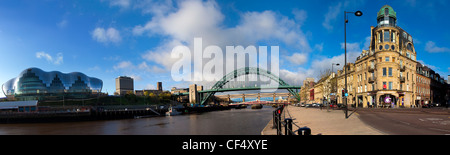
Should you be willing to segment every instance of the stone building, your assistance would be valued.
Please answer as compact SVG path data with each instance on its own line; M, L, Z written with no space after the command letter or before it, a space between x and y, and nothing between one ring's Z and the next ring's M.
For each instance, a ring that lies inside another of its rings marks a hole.
M370 45L368 50L363 50L354 63L349 63L344 66L347 70L347 85L348 93L347 102L349 106L358 107L419 107L425 104L436 103L445 103L445 99L441 96L445 96L446 87L442 78L431 69L418 63L417 56L412 36L403 29L397 25L397 18L396 13L391 6L386 5L381 8L377 14L377 27L370 27L371 35ZM344 90L344 70L338 70L338 91ZM338 97L338 103L344 103L342 97Z
M377 27L371 27L371 40L369 50L363 50L353 65L348 67L352 69L348 73L348 87L349 95L347 103L357 107L387 106L392 107L410 107L414 102L415 97L414 92L415 85L414 81L417 61L416 60L416 52L414 48L414 43L411 35L397 25L397 18L396 13L391 6L386 5L381 8L377 14ZM340 73L339 81L342 82L343 78Z

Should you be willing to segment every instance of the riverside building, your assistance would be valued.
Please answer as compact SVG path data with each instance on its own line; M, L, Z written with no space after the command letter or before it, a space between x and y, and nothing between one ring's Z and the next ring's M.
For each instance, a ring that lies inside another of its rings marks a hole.
M2 85L2 90L6 97L10 100L19 100L23 101L32 100L58 100L71 98L78 99L83 99L91 97L100 94L103 84L102 80L93 77L89 77L82 73L78 72L67 73L62 73L58 71L46 72L38 68L28 68L20 73L17 77L12 79L8 81Z
M397 25L397 15L391 6L386 5L381 8L377 14L377 27L371 26L371 40L369 50L363 50L360 56L359 55L354 63L349 63L344 67L347 67L347 83L348 93L347 102L349 106L358 107L417 107L427 103L431 103L433 99L431 92L438 92L429 86L433 84L438 85L444 80L437 74L424 74L422 71L423 66L418 63L416 50L414 47L414 41L412 35ZM338 90L344 89L344 70L338 70ZM343 103L342 97L338 97L338 103ZM443 89L442 87L436 85L436 88Z

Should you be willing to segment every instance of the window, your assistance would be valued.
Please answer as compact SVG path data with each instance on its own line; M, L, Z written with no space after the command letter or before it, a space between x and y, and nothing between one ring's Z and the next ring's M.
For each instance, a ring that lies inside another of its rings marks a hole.
M387 86L386 87L386 82L383 82L383 90L386 90Z
M409 42L407 45L407 50L413 51L412 46Z
M389 82L389 90L392 90L393 82Z
M379 44L381 42L381 38L379 37L381 37L381 33L379 31L377 34L377 39Z
M380 31L380 37L379 41L381 41L382 43L383 39L383 31Z
M389 56L386 56L385 59L386 62L389 62Z
M392 77L392 68L390 66L388 72L390 77L391 75Z
M383 76L386 76L386 68L383 68Z
M389 42L390 40L390 35L388 30L385 30L384 33L384 42Z
M364 91L367 92L367 85L365 85L365 87Z
M392 32L392 37L390 38L392 38L391 42L395 43L396 41L396 33L394 32Z

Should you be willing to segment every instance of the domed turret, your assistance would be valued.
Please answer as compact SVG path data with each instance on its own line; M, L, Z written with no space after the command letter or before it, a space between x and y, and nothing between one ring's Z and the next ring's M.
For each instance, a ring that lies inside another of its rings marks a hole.
M377 14L377 20L378 26L396 26L397 22L396 13L391 6L387 5L384 5Z

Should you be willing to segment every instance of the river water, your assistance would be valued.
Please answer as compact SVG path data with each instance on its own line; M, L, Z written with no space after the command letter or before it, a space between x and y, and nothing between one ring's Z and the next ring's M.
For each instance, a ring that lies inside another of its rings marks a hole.
M250 105L247 109L234 109L221 111L217 111L198 114L182 115L166 117L159 117L132 119L111 120L76 122L48 123L11 124L0 124L0 135L87 135L260 135L260 133L271 119L273 108L269 106L265 106L261 109L250 109Z

